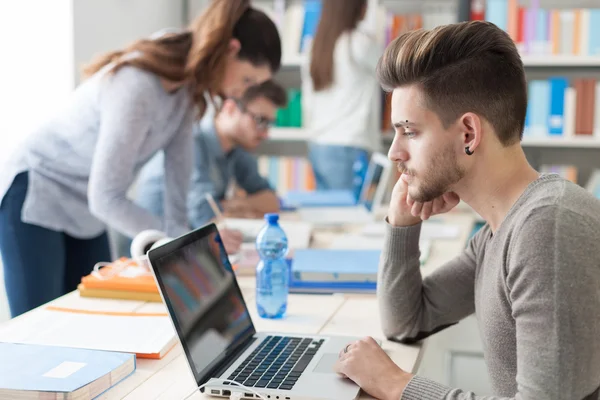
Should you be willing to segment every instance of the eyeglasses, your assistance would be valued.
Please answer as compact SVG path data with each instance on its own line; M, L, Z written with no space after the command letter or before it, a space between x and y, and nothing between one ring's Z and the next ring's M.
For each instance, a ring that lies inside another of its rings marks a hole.
M275 124L275 120L269 118L265 116L258 115L248 110L241 100L237 99L234 99L235 103L242 113L244 113L248 115L252 118L256 125L259 130L266 130L270 128Z

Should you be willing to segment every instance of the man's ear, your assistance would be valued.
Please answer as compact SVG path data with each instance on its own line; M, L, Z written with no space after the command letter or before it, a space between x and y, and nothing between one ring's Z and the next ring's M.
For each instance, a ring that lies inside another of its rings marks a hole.
M229 43L228 50L229 55L233 56L237 56L241 48L241 44L239 40L235 38L232 38Z
M482 128L482 123L481 119L477 114L469 112L464 114L460 119L460 126L462 133L462 137L464 148L468 147L470 152L474 152L477 148L481 142L483 133Z

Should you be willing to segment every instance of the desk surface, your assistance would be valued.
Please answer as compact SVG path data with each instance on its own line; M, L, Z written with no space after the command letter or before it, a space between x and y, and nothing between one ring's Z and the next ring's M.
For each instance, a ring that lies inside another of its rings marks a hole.
M406 371L416 372L424 347L423 343L409 346L387 341L381 331L377 301L374 295L343 294L325 295L309 295L291 294L289 298L287 318L280 320L265 320L257 316L254 298L254 277L239 277L238 281L257 330L290 333L321 334L337 334L359 336L372 336L383 341L383 347L397 364ZM136 372L132 375L102 395L98 399L146 399L196 399L205 398L203 394L193 392L196 385L188 366L181 346L179 343L160 360L138 359ZM455 239L435 240L426 264L422 268L423 273L427 274L463 250L472 229L474 218L471 214L456 213L441 217L443 221L461 226L461 235ZM82 298L75 292L55 300L52 304L65 307L94 309L108 311L155 312L159 309L166 310L162 304L133 301ZM320 246L325 246L333 233L316 234L315 240ZM12 321L25 318L40 309L36 309L4 324L0 331L5 332L11 329ZM360 398L370 398L363 394Z

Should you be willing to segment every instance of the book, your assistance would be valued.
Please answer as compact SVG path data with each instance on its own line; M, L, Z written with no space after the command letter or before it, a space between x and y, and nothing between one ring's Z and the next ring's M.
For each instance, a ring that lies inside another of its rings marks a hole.
M127 377L136 370L136 358L133 354L62 347L11 343L0 343L0 400L27 399L45 399L85 400L95 398Z
M132 300L152 302L162 303L162 299L159 292L152 292L124 290L109 289L91 288L82 283L80 283L77 288L81 297L96 298L104 298L126 300Z
M13 320L6 327L0 327L0 341L6 342L83 349L100 350L135 354L137 358L160 359L177 344L178 339L169 317L167 313L137 313L112 311L68 309L56 307L49 305L28 315L28 318L18 318Z
M377 279L377 273L381 251L377 249L352 250L346 249L300 249L295 251L292 263L292 276L294 281L315 282L351 282L376 283Z

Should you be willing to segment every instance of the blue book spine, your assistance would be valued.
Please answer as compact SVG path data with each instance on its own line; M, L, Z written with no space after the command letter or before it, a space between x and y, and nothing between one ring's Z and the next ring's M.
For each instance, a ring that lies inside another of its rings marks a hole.
M535 44L536 52L541 53L545 53L545 46L548 41L548 32L549 28L548 24L549 20L549 14L548 10L544 9L538 9L536 25L535 40Z
M508 0L487 0L485 14L488 21L493 23L500 28L506 31L508 24Z
M530 94L531 108L531 130L534 136L543 136L547 134L547 126L550 104L549 100L550 90L550 86L548 80L533 80L531 86L532 90Z
M600 55L600 7L595 9L590 9L589 12L590 19L589 26L589 55Z
M549 79L550 93L550 105L548 123L547 122L549 135L562 135L564 128L564 114L565 92L569 84L568 80L566 78L558 77Z
M304 52L314 36L315 35L320 16L321 10L321 0L304 0L304 21L303 26L300 53Z

